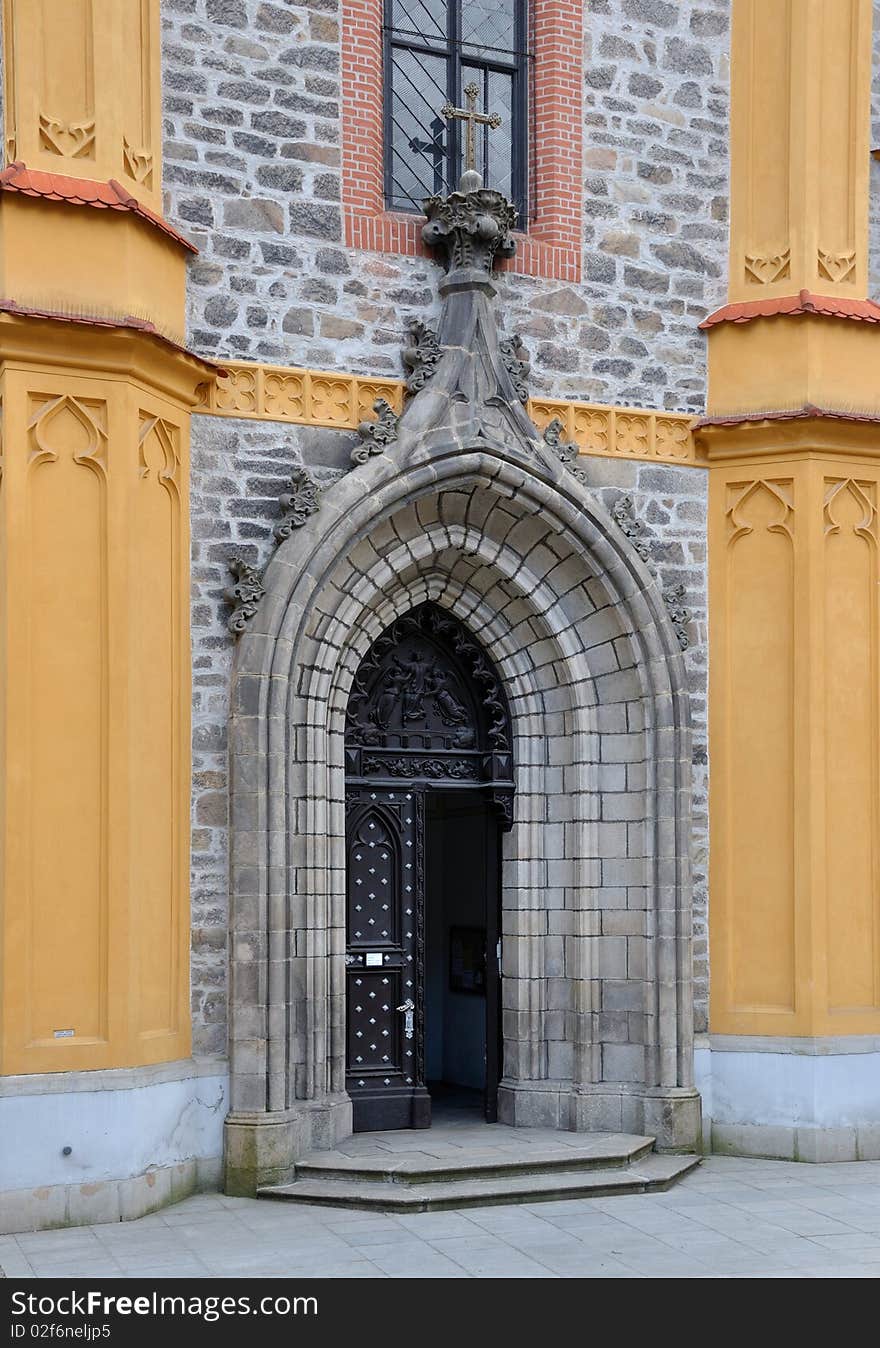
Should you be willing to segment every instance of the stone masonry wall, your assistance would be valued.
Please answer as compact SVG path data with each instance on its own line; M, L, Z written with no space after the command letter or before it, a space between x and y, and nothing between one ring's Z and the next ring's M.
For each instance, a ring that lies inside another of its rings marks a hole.
M401 340L407 318L435 315L438 269L431 260L349 252L341 244L338 0L162 0L165 215L201 249L188 274L188 341L201 354L399 376ZM506 331L518 331L532 354L534 393L697 411L704 407L705 345L697 324L724 300L727 235L727 63L729 0L588 0L585 56L584 282L577 286L507 273L500 278L499 312ZM228 883L228 787L226 737L233 642L226 626L227 561L235 552L262 566L271 551L278 497L294 464L305 461L327 478L344 464L352 435L270 424L196 416L192 441L193 601L193 1004L195 1053L221 1056L225 1052ZM694 619L688 653L695 726L694 834L697 1028L706 1028L707 934L705 472L595 458L583 464L607 505L628 491L649 537L652 562L664 584L684 582Z
M191 236L202 252L189 269L189 341L200 353L367 373L399 374L401 335L406 319L434 312L436 269L432 261L374 254L351 255L341 244L339 79L340 9L337 0L162 0L165 136L163 177L167 218ZM585 272L580 286L507 274L501 284L505 324L521 333L533 356L535 391L549 395L699 411L704 406L705 344L697 323L723 301L727 235L727 113L729 0L588 0L585 55Z
M225 625L229 610L222 593L229 583L227 560L238 553L262 568L276 546L271 532L278 518L277 500L295 463L307 462L318 479L331 480L345 462L354 441L353 434L208 417L193 418L193 868L192 872L194 1052L222 1055L226 1042L226 932L228 909L228 812L227 735L230 677L235 644ZM704 470L588 458L581 461L591 485L609 508L623 492L630 494L650 548L650 562L664 586L684 583L687 604L694 616L687 655L694 724L694 850L695 992L698 1029L705 1029L707 988L706 871L707 860L706 609L705 541L706 477Z

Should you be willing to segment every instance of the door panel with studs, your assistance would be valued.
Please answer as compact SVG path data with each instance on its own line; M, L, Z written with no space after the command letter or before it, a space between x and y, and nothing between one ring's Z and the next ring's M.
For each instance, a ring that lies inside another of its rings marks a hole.
M415 790L354 786L347 791L347 1089L353 1101L355 1131L426 1126L430 1124L430 1100L423 1081L423 793Z

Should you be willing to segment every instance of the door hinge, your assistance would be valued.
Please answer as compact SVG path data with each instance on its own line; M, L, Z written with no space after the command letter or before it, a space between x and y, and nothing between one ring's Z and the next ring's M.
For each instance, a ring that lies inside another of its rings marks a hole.
M502 941L500 937L496 943L496 957L498 970L500 972L502 961Z

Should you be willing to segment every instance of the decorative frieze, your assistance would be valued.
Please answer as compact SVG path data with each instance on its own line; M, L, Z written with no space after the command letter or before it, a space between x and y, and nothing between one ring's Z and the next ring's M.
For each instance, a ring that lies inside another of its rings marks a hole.
M260 364L223 361L225 376L215 382L208 381L199 386L200 401L195 411L216 415L349 429L356 429L361 420L369 416L376 400L383 397L397 413L402 409L404 388L402 381Z
M214 415L355 430L363 419L370 419L375 400L382 397L398 414L403 408L405 381L258 364L223 361L225 376L216 382L201 385L198 412ZM561 422L565 440L576 444L582 454L694 465L704 462L694 443L690 415L566 400L531 398L525 406L540 431L556 418ZM404 350L404 362L416 373L417 346L427 355L425 337L415 337ZM423 386L429 376L426 363L421 366ZM406 354L412 349L412 364Z

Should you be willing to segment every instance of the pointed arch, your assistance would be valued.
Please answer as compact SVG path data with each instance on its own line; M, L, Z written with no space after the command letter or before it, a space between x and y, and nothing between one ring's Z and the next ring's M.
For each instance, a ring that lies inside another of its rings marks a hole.
M231 735L234 804L232 921L236 951L232 967L232 1106L227 1132L230 1172L271 1178L288 1172L303 1145L330 1145L351 1128L341 1039L343 982L345 714L357 669L370 648L396 618L427 601L449 611L481 644L497 669L510 710L517 795L515 825L505 839L502 886L510 953L505 957L504 1006L509 1015L499 1107L507 1123L653 1132L665 1146L692 1147L698 1134L699 1100L693 1089L688 697L681 653L656 584L627 539L570 474L480 448L398 464L379 456L335 486L317 515L281 545L264 578L267 595L237 654ZM266 1161L267 1137L274 1137L276 1163Z

